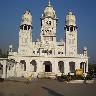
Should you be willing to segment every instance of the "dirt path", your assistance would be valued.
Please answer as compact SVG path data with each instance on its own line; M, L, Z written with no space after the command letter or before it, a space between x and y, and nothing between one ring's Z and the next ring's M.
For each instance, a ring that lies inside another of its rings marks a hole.
M23 82L5 81L2 83L0 83L0 96L95 96L96 94L96 84L86 84L88 85L84 84L64 84L64 82L59 82L56 80L50 80L47 79L43 80L33 80L33 81L29 83Z

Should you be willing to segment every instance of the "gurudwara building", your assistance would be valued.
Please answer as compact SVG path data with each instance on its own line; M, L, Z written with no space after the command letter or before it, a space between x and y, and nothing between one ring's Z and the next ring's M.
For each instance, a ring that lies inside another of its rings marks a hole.
M78 54L77 49L77 28L75 15L71 12L68 12L67 16L66 16L64 29L65 31L65 35L64 40L62 40L59 42L57 42L56 37L56 29L58 21L58 19L55 11L49 1L49 2L42 15L40 19L41 21L41 25L40 40L38 39L37 41L33 42L32 36L33 32L32 17L31 13L27 9L24 13L22 17L21 22L19 29L20 29L19 34L19 41L18 52L13 52L12 47L11 45L9 48L9 53L8 60L11 62L8 62L7 67L7 77L14 77L12 76L18 77L22 77L22 76L26 77L31 75L34 77L41 76L46 76L53 77L57 75L61 75L62 73L66 75L69 73L72 74L74 74L75 70L78 69L83 69L83 73L86 74L88 71L88 62L87 49L85 46L82 54Z

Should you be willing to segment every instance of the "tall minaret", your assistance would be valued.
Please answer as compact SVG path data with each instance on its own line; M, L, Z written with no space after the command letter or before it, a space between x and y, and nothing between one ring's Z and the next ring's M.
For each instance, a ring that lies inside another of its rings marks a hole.
M65 20L66 25L65 26L65 52L67 56L76 56L77 54L77 30L76 21L75 14L74 16L72 12L69 12L66 17L66 22Z
M53 8L50 3L50 0L49 1L49 2L47 6L44 11L44 14L42 14L41 21L41 41L43 45L45 44L46 45L47 44L52 45L56 44L56 31L57 19L56 14Z
M22 17L20 28L19 35L19 44L18 53L26 55L24 54L27 54L28 55L32 53L31 50L32 52L32 17L29 11L27 10L26 10Z

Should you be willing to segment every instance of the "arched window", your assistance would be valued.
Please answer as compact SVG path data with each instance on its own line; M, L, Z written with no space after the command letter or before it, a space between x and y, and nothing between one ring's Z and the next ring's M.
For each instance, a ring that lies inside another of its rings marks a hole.
M70 29L71 33L73 30L73 26L71 26Z
M45 66L45 72L52 72L52 63L49 61L44 61L44 63L43 63Z
M26 64L25 60L21 60L20 62L23 66L24 71L26 71Z
M67 31L69 31L69 26L65 27L67 28Z
M58 63L59 71L62 73L64 73L64 62L63 61L59 61Z
M69 62L70 72L73 73L75 72L75 62Z
M27 25L25 25L24 28L24 30L27 30Z
M37 64L35 60L33 60L29 63L32 64L33 68L33 72L36 72L37 70Z
M0 76L2 76L3 72L3 66L0 62Z
M51 21L49 21L49 25L51 25Z

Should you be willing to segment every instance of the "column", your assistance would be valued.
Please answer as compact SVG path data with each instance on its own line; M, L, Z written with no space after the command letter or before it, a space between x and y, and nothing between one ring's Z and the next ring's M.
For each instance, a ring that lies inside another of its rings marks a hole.
M65 62L63 60L64 64L64 75L65 73Z
M70 72L69 67L69 62L67 61L65 61L64 65L65 63L64 71L65 69L65 73L66 75Z
M26 71L29 71L30 69L30 60L25 61L26 63Z
M85 74L85 61L83 64L83 69Z
M28 25L26 25L27 27L27 31L28 29Z
M86 72L87 72L86 68L87 62L84 62L84 74L85 78L87 74Z
M43 72L43 61L36 60L38 61L36 61L37 63L37 73Z
M86 61L86 72L88 72L88 61Z
M31 75L30 68L30 60L25 59L27 60L25 60L26 64L26 71L24 71L25 76L27 77Z
M5 59L2 63L4 64L2 64L3 66L3 73L2 78L6 78L7 74L6 71L6 67L7 61Z
M24 30L24 26L26 25L21 25L23 26L23 30Z
M80 61L76 61L78 62L75 62L75 70L78 69L80 69Z
M52 71L53 73L58 74L59 72L58 61L51 61L52 65Z

